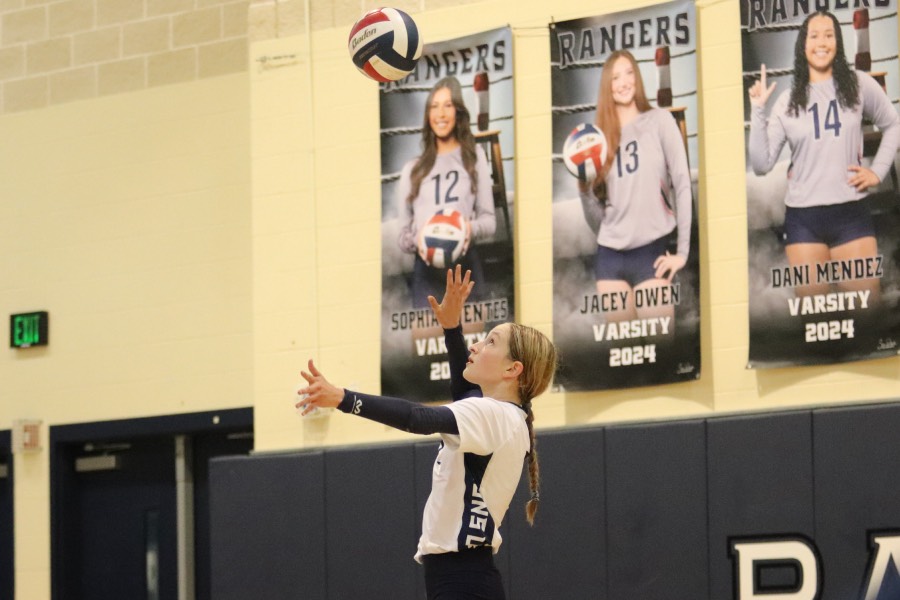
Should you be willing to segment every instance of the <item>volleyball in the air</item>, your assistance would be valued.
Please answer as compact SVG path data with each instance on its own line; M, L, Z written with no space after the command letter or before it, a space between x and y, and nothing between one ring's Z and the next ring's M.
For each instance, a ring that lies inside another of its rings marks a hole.
M368 12L355 23L350 32L348 43L349 52L355 66L365 75L379 82L395 81L403 78L413 71L422 53L422 43L416 24L408 14L395 8L381 8Z
M447 268L459 259L466 246L468 231L467 222L460 212L445 208L435 213L424 226L419 237L419 254L426 263L435 268L443 269Z
M602 131L594 125L589 123L583 123L574 128L565 141L563 149L563 157L566 167L571 174L583 181L591 181L597 176L606 160L608 147L606 139Z

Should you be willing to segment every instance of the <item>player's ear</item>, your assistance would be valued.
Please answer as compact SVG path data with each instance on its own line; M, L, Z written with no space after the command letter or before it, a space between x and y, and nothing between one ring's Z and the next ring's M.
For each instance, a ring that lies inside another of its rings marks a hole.
M510 379L514 379L520 375L521 375L524 370L524 366L522 362L515 359L506 370L504 373L504 377Z

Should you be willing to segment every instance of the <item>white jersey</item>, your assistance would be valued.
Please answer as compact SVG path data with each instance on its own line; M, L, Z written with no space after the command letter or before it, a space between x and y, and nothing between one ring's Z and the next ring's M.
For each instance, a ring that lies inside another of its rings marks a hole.
M442 444L433 468L432 489L424 510L422 532L415 559L420 562L423 555L453 552L469 547L490 546L496 554L502 541L499 528L515 492L522 474L524 459L530 447L525 411L515 404L480 397L460 400L447 405L455 415L460 435L442 434Z
M640 115L622 128L619 146L606 178L607 200L605 207L599 204L591 191L581 195L587 223L597 232L597 244L617 250L628 250L643 246L667 235L677 227L677 254L687 259L689 253L692 216L692 197L690 175L683 138L673 116L665 109L653 108Z
M491 175L487 159L482 148L476 145L476 156L477 194L473 196L471 179L463 164L461 147L445 154L438 154L431 170L421 182L418 194L411 203L407 201L411 188L411 172L419 158L406 162L401 172L397 200L401 206L400 214L405 216L405 223L400 238L400 245L403 251L414 252L418 232L437 211L446 208L456 210L471 224L471 233L473 241L492 235L496 228Z
M809 102L795 117L788 114L790 90L783 92L777 99L767 121L764 107L752 106L749 145L750 160L754 173L761 176L773 168L785 143L789 145L791 152L785 205L799 208L843 203L863 198L868 193L859 191L847 182L852 173L847 170L850 165L860 165L863 152L862 119L867 117L881 130L882 140L870 168L883 182L894 160L900 140L900 118L879 84L868 74L857 71L860 103L853 109L842 107L838 101L833 79L809 84Z

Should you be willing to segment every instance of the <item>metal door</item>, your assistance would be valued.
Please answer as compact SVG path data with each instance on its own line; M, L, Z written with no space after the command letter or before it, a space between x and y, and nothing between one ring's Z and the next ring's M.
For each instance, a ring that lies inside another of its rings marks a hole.
M146 600L177 600L177 515L175 477L175 446L171 437L151 438L68 444L63 450L62 467L69 482L63 507L64 539L62 566L62 597L75 600L119 600L123 598Z
M209 574L208 544L209 534L207 469L210 457L231 453L246 454L252 447L252 408L224 411L51 427L51 558L52 598L58 600L208 600Z

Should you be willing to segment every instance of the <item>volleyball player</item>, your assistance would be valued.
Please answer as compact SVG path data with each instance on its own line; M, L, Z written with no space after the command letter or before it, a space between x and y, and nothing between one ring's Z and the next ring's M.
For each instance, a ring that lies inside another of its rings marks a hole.
M428 307L427 297L438 295L444 284L444 269L430 267L418 252L422 228L437 211L447 209L459 211L468 224L466 247L457 263L473 273L473 281L483 284L481 260L474 242L493 235L496 226L490 170L484 150L477 146L470 124L470 116L463 100L461 86L455 77L450 76L442 79L433 86L426 103L422 133L422 155L408 162L402 169L399 185L399 196L406 221L397 240L403 252L416 253L411 286L413 307Z
M776 99L768 120L765 113L766 103L776 85L767 86L765 64L761 68L761 76L748 91L751 108L749 151L751 165L755 174L762 175L773 169L785 142L791 150L784 225L785 256L791 266L819 264L830 261L876 256L878 252L873 221L869 210L860 200L866 197L868 189L883 181L894 162L900 138L900 119L880 85L867 73L853 70L846 60L840 24L833 14L823 11L810 14L803 22L795 43L793 85ZM870 119L881 132L881 141L869 168L862 165L863 119ZM839 282L839 288L845 290L870 290L870 303L880 296L879 279L858 279ZM797 295L825 294L831 286L826 282L811 281L794 289Z
M594 262L594 270L598 295L625 299L606 315L608 322L639 318L674 316L674 305L659 303L654 306L636 307L634 300L636 291L650 291L668 286L688 260L692 217L692 198L690 177L683 137L672 115L666 110L651 107L646 96L639 68L632 54L627 51L616 51L609 56L602 71L598 97L596 124L606 137L608 148L606 161L594 182L579 182L582 205L587 222L597 234L597 249ZM677 230L675 253L669 251L671 234Z
M532 524L538 503L539 470L534 438L532 400L548 387L557 365L556 349L547 337L533 328L508 322L495 327L486 338L472 345L467 356L460 320L462 308L474 285L468 271L463 277L460 265L446 273L446 290L440 305L432 295L428 300L444 330L451 368L451 391L454 403L444 406L425 406L401 399L368 395L340 388L329 383L310 359L307 372L301 373L309 385L297 392L305 396L297 405L306 414L317 407L331 407L416 434L441 433L441 442L432 477L432 487L423 516L422 532L415 558L424 565L427 596L430 600L498 600L506 597L493 557L503 540L498 530L519 482L524 461L527 457L531 497L526 506L526 519Z

